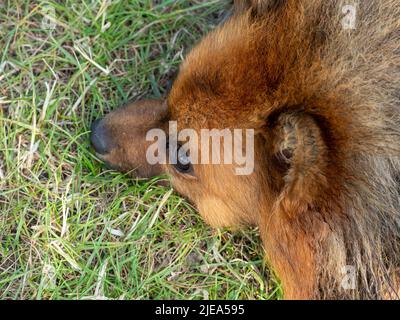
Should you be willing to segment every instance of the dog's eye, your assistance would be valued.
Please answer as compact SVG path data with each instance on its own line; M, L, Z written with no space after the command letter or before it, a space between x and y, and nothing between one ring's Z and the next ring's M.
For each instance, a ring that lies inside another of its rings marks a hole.
M191 171L192 167L190 157L188 153L188 150L184 150L180 145L178 148L177 161L177 165L176 163L175 167L179 172L184 173L188 173Z

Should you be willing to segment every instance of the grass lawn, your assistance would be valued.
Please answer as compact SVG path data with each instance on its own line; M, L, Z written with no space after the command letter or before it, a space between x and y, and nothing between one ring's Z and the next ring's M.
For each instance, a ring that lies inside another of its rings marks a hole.
M169 188L157 186L154 181L139 181L122 174L105 169L92 152L89 141L89 129L92 121L129 100L163 96L169 79L178 67L188 49L222 18L229 7L229 1L177 0L131 0L109 1L76 0L56 1L3 0L0 6L0 299L274 299L282 296L278 285L263 264L261 244L256 229L237 232L213 230L203 223L193 207Z

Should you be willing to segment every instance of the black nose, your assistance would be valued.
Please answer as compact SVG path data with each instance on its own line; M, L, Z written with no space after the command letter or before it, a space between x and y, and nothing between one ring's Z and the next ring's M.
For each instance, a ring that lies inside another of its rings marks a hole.
M94 148L96 152L102 155L104 155L110 152L111 150L111 143L110 138L107 133L107 129L102 119L97 119L92 123L91 128L91 141Z

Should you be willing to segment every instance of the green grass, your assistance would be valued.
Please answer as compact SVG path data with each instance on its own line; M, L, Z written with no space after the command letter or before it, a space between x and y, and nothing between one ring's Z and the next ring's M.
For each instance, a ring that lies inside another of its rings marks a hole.
M168 188L157 186L155 181L137 181L117 172L107 171L91 151L88 135L91 122L127 101L147 96L163 96L169 80L189 48L217 23L227 10L227 1L148 0L114 1L69 0L57 2L48 1L4 0L0 5L0 299L7 299L260 299L281 298L280 289L263 264L262 249L256 229L237 232L211 229L203 223L193 207ZM43 30L43 19L48 6L55 8L55 30Z

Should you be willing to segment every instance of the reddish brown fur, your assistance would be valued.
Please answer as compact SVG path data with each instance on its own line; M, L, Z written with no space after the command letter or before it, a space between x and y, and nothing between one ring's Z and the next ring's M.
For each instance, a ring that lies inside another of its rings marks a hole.
M333 298L396 298L395 272L399 266L400 206L399 184L400 168L400 114L399 110L400 54L400 6L397 0L364 0L358 6L358 24L356 30L344 31L340 23L341 1L300 0L236 1L236 12L232 18L205 38L187 57L164 106L164 117L149 117L145 128L164 127L167 120L177 120L180 128L252 128L256 130L255 171L251 176L235 176L231 165L195 165L193 175L181 174L169 165L150 169L138 152L144 145L135 132L145 130L135 114L136 104L104 121L110 128L120 116L127 124L124 130L118 128L109 133L119 146L105 160L116 167L127 171L141 166L145 176L165 172L170 174L173 186L195 204L206 221L216 227L224 226L259 225L268 260L282 282L286 299ZM357 273L357 290L345 290L341 287L342 267L352 265Z

